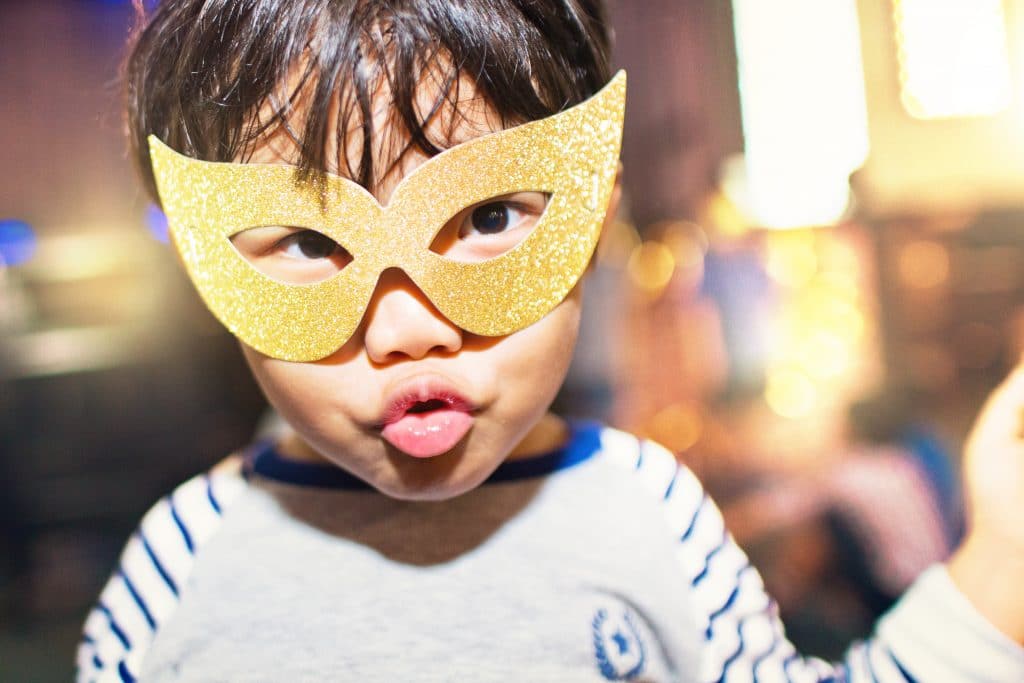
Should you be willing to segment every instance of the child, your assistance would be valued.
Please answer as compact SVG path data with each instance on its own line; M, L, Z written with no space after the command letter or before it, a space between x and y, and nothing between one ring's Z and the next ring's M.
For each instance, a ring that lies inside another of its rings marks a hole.
M1024 395L1024 379L1016 375L992 402L968 452L977 504L974 533L949 566L930 569L880 624L874 640L853 647L841 666L799 658L784 637L771 600L694 477L664 449L600 425L566 421L546 411L566 373L579 323L580 279L604 220L615 212L625 76L610 77L605 9L592 0L163 0L139 34L127 63L130 135L148 188L168 213L176 248L198 291L216 316L236 335L259 384L290 430L275 442L258 444L176 489L145 516L86 624L78 658L79 680L302 681L322 680L585 681L831 680L926 681L1024 680L1022 568L1024 479L1004 472L1024 465L1013 416Z

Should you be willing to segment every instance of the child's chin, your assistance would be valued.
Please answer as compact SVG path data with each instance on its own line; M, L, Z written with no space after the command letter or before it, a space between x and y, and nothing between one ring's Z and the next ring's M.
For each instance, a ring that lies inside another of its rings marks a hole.
M373 484L375 488L383 494L394 499L413 502L437 502L455 498L476 488L479 484L475 482L442 482L436 481L420 485L412 484L403 481L396 484L382 485Z
M368 482L380 492L392 498L411 501L440 501L454 498L478 487L487 477L494 468L483 463L471 463L466 456L466 448L461 444L450 451L430 458L415 458L389 446L387 455L391 468L377 480Z

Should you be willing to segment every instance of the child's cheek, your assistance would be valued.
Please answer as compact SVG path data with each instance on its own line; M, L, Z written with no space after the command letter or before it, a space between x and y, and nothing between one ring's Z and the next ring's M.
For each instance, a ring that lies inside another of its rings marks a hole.
M550 394L552 400L565 378L574 350L580 327L582 286L578 284L563 302L537 323L513 334L506 340L511 348L501 362L509 364L501 375L510 379L517 378L523 389L538 396Z

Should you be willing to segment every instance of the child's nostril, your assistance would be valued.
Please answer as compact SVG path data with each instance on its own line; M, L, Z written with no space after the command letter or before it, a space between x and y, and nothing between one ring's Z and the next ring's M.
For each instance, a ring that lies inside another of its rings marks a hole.
M444 408L448 405L445 401L438 399L434 399L427 401L422 401L418 402L408 409L407 413L423 413Z

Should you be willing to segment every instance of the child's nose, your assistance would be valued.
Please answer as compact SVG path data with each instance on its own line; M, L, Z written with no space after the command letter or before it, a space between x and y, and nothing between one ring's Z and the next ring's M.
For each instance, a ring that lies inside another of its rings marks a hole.
M366 315L364 345L371 360L376 363L386 363L404 358L421 359L433 352L453 353L461 349L463 332L436 309L426 296L400 269L388 269L382 274Z

